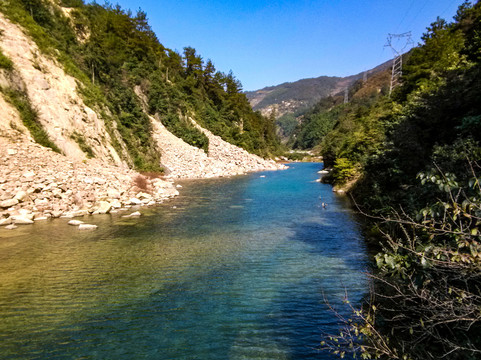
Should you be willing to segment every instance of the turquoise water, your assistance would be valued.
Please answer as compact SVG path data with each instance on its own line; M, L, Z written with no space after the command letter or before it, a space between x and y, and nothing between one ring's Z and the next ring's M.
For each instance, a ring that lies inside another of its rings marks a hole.
M22 227L14 231L0 229L0 359L330 359L335 357L318 349L325 333L335 333L339 325L336 316L327 309L324 298L347 314L348 310L342 302L346 290L352 302L359 302L368 290L366 275L367 256L356 221L345 202L332 193L330 186L314 182L323 164L299 163L284 171L259 173L227 179L184 182L181 196L154 209L141 210L144 215L139 219L127 219L114 215L92 217L87 221L99 225L98 231L80 232L62 219ZM320 202L328 202L328 207L323 209Z

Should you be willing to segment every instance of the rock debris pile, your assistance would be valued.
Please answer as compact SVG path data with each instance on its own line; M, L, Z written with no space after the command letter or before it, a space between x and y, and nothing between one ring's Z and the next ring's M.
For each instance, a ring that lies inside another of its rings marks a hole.
M178 195L178 191L171 182L160 179L149 179L129 169L110 165L95 159L84 162L75 162L33 142L27 141L9 141L2 137L0 144L0 224L12 228L22 224L31 224L35 221L61 217L65 218L82 217L91 214L105 214L127 209L133 206L157 204L168 198ZM82 229L91 229L95 227L78 220L70 223ZM129 216L137 216L141 213L134 213Z
M207 154L202 150L192 146L186 143L168 131L158 120L151 118L152 123L154 130L153 136L162 152L162 164L168 171L168 177L173 178L202 178L223 177L244 174L252 171L273 170L286 169L285 165L277 163L272 160L266 160L258 156L249 153L243 149L229 143L194 123L209 139L209 149Z

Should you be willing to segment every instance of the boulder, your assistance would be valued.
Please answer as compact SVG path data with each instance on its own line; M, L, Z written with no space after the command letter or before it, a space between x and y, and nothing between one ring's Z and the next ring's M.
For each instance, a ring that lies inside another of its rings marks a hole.
M19 203L18 199L14 198L6 200L3 201L0 201L0 208L9 208L18 204Z
M142 200L143 199L149 199L153 197L149 194L144 192L139 192L136 197L137 198Z
M7 225L5 228L5 229L12 230L17 228L17 226L13 224L9 224L11 225Z
M34 221L43 221L48 220L48 217L46 216L38 216L40 217L36 217L35 216Z
M83 223L83 224L78 225L78 229L81 230L93 230L97 229L97 225L87 224Z
M100 201L99 204L98 208L96 212L100 214L105 214L109 213L112 207L112 206L109 202L105 201Z
M129 201L130 204L133 205L141 205L142 203L142 201L137 198L131 198Z
M86 210L76 210L69 213L74 217L82 217L88 214L88 211Z
M16 215L11 217L14 225L22 225L33 224L34 222L34 221L25 216L20 215Z
M6 225L10 225L12 222L12 221L11 217L7 217L9 218L0 218L0 226Z
M55 210L51 212L52 217L55 218L59 218L63 213L63 211L59 210Z
M36 174L34 174L36 173L32 171L28 171L23 174L22 175L22 180L25 181L32 181Z
M108 188L107 191L107 196L111 199L120 199L121 193L116 189L112 188Z
M114 199L110 201L110 203L112 207L112 208L117 209L121 208L122 206L121 201L117 199ZM111 211L112 213L112 210Z
M84 224L84 222L79 220L70 220L69 219L68 224L74 226L78 226L82 224Z
M35 215L30 210L26 209L22 209L18 210L18 215L19 215L28 219L33 220L33 219Z
M128 215L123 215L122 217L124 218L137 217L141 216L141 213L137 211L135 212L134 212Z

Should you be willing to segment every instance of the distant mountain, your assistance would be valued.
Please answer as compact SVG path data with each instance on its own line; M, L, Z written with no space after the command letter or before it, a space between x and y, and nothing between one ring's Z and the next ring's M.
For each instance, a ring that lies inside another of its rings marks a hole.
M337 94L348 88L357 80L363 78L364 72L346 77L338 77L322 76L315 78L303 79L293 82L288 82L254 91L245 92L248 99L254 110L258 110L265 115L269 115L274 109L276 112L276 117L278 118L285 114L294 113L312 106L321 99L331 95ZM366 72L368 77L374 74L387 69L392 65L390 60Z

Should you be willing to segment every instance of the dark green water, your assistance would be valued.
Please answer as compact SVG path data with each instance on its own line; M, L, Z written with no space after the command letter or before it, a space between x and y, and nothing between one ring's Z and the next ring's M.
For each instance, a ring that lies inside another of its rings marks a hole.
M346 289L352 302L357 303L369 289L365 275L367 256L357 225L346 203L332 193L330 186L314 182L323 164L293 164L289 170L254 174L231 179L185 182L180 197L154 209L140 210L145 214L139 219L126 219L113 215L91 217L88 221L100 226L95 232L80 232L61 219L20 228L14 231L0 230L0 359L330 359L336 357L318 350L324 333L336 333L337 319L324 303L324 297L346 314L348 310L342 303ZM321 201L329 203L327 210L321 207Z

